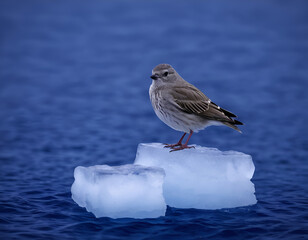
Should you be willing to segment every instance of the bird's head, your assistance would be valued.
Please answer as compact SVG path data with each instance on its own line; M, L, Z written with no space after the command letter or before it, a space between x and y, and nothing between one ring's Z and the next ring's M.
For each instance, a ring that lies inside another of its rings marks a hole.
M177 81L178 75L172 66L168 64L159 64L152 70L152 74L151 77L153 80L153 82L158 82L161 84L168 83L172 83Z

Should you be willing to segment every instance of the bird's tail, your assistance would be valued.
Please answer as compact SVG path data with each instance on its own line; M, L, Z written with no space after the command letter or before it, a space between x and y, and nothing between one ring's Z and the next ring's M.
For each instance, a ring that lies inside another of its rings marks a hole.
M225 125L241 133L242 133L241 130L235 125L243 125L243 123L237 120L231 119L234 121L230 122L224 122Z

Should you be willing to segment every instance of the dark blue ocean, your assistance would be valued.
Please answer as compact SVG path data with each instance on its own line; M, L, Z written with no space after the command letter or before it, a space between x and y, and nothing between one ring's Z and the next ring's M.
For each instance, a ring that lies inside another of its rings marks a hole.
M308 1L143 1L30 1L2 0L0 4L0 239L246 239L308 239L308 72ZM70 189L74 180L73 173L75 167L102 164L116 165L134 162L138 142L176 142L182 135L162 123L155 115L148 97L151 69L160 63L169 63L187 80L199 88L217 104L235 113L245 125L241 127L243 134L225 127L211 127L192 136L191 143L223 150L236 150L252 155L256 169L253 179L258 202L255 206L209 211L204 210L168 208L166 216L155 219L124 219L96 218L72 201Z

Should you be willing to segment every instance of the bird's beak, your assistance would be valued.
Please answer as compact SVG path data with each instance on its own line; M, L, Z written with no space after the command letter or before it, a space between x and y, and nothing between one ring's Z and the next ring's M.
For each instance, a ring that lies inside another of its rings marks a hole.
M156 80L160 77L156 74L154 74L150 76L153 80Z

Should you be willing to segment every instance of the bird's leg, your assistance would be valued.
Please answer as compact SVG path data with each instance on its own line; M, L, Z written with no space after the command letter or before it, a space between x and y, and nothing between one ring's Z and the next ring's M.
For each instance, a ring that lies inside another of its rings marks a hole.
M181 144L179 147L175 148L173 147L171 151L170 152L181 150L185 149L194 148L196 147L192 146L189 146L187 145L193 133L192 129L191 131L190 129L190 133L185 143L186 144Z
M173 144L165 144L165 148L173 148L177 146L182 146L182 141L186 134L185 132L183 135L178 142L179 143Z

